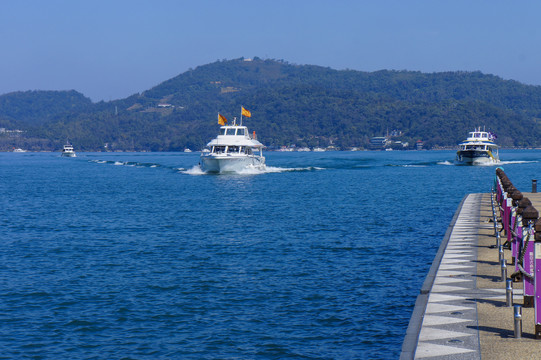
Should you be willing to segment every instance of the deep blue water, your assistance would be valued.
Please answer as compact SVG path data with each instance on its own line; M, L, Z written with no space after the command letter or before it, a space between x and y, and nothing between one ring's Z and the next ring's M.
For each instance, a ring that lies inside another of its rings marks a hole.
M415 299L455 210L466 193L491 191L495 167L452 166L453 151L394 152L266 153L270 173L246 175L202 175L192 169L198 163L198 153L80 153L78 158L61 158L55 153L0 153L0 359L385 359L398 358ZM500 151L506 173L517 188L530 191L532 178L541 179L541 151Z

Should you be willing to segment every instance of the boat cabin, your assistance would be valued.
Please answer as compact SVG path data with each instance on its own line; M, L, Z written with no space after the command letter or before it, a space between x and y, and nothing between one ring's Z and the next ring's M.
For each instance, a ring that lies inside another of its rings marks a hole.
M247 133L247 129L244 127L228 127L225 126L220 128L220 130L219 135L236 136L245 136Z
M263 145L255 139L255 131L253 137L250 136L247 127L238 125L226 125L221 127L220 128L219 135L206 145L210 148L210 154L215 155L246 155L250 156L254 155L254 151L260 150L259 151L261 157Z
M466 141L493 141L495 138L494 134L490 132L485 131L481 131L480 128L476 129L472 132L468 132L468 137Z
M469 138L475 139L479 139L479 140L483 139L488 140L488 133L484 132L470 132L469 134Z

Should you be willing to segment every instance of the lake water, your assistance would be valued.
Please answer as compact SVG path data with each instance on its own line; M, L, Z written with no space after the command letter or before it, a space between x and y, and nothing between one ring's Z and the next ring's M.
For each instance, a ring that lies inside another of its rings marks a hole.
M266 153L269 172L237 175L205 175L197 171L198 153L79 153L77 158L62 158L56 153L0 153L0 359L398 359L416 297L453 214L465 194L491 191L495 167L453 166L454 151L378 152ZM541 179L541 151L501 151L502 165L512 182L523 191L531 191L531 179Z

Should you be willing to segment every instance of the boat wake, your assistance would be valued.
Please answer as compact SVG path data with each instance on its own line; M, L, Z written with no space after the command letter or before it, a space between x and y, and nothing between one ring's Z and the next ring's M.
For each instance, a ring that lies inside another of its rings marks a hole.
M314 171L325 170L325 168L319 167L310 166L308 167L286 168L280 167L271 167L267 166L265 172L270 173L292 172L305 172Z
M399 167L412 168L424 168L429 166L430 165L414 164L407 164L403 165L398 165Z
M448 161L433 161L431 162L423 162L404 164L387 164L384 166L394 167L415 168L424 168L439 165L447 165L445 166L452 165L456 165L452 162Z
M436 163L439 165L442 165L451 166L455 165L455 163L450 161L441 161Z
M531 160L527 161L525 160L523 161L504 161L492 162L477 164L474 166L481 166L486 167L497 166L513 164L519 164L536 163L540 161L535 160Z
M446 160L444 161L426 162L422 163L400 164L387 164L386 166L396 167L413 168L419 168L439 165L442 166L471 166L473 165L464 164ZM486 167L497 166L512 164L517 164L536 163L540 161L534 160L528 161L502 161L494 162L480 163L473 166Z
M183 168L166 166L161 164L153 163L147 163L127 161L120 161L102 160L96 159L98 160L90 160L91 163L111 165L116 166L122 166L140 168L154 168L169 169L184 174L196 176L201 175L213 175L202 170L199 164L189 168ZM267 166L263 169L252 167L248 167L238 172L226 173L230 175L255 175L272 173L295 172L305 172L323 170L326 168L312 166L291 168L281 167Z
M510 161L501 161L501 160L497 162L492 162L480 163L473 165L474 166L483 167L490 167L506 165L513 164L521 164L534 163L538 163L539 161L538 160ZM448 165L465 166L473 166L467 164L456 163L450 162L440 163L443 165Z
M176 169L181 173L187 174L190 175L204 175L206 174L201 168L199 165L196 165L189 169L180 168Z
M189 169L181 169L183 168L176 169L181 173L191 175L254 175L274 173L293 172L304 172L311 171L324 170L324 168L314 167L290 168L267 166L263 169L252 167L248 167L237 172L231 172L222 174L210 173L205 172L201 169L200 165L196 165Z
M117 161L95 160L90 160L89 162L93 163L102 164L106 164L118 166L139 167L153 168L157 167L161 167L161 165L160 164L152 163L142 163L138 162L122 161Z
M516 164L520 164L533 163L537 163L540 161L536 160L531 160L527 161L501 161L495 165L499 165Z

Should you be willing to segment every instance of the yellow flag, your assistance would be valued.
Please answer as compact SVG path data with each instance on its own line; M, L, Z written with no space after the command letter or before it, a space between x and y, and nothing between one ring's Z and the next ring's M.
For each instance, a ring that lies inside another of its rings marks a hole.
M241 114L246 117L251 117L251 112L243 107L241 107Z
M220 114L218 114L218 124L221 125L225 125L227 123L227 119L223 116Z

